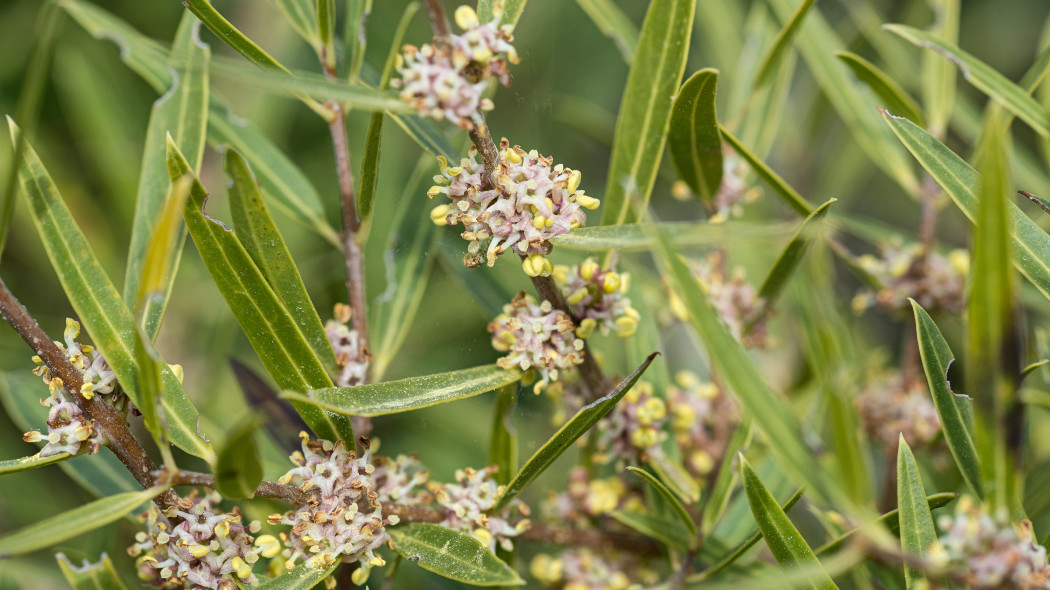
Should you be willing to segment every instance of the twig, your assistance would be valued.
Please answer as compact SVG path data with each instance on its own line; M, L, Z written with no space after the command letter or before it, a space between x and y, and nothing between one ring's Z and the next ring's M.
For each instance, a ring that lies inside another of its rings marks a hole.
M301 505L316 501L316 497L294 486L280 484L268 481L262 481L255 490L256 496L285 500L292 504ZM186 486L215 487L215 475L190 471L180 470L167 476L170 483L174 486Z
M131 431L124 417L112 406L97 395L85 400L79 393L83 384L82 374L67 359L62 351L47 335L28 311L17 299L0 278L0 316L12 326L22 338L37 354L54 375L62 380L65 388L71 392L70 398L81 408L87 418L91 420L108 441L108 447L128 469L142 488L147 489L154 485L153 473L157 468ZM153 500L162 509L173 506L176 500L175 492L169 489Z

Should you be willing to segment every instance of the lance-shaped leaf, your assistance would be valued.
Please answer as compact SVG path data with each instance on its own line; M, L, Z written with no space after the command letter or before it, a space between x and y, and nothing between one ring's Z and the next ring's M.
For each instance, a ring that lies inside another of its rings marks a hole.
M809 215L815 208L808 202L782 178L723 127L720 127L722 136L730 145L736 153L746 160L758 176L773 188L775 193L782 198L787 205L802 215Z
M731 238L736 243L749 243L777 240L792 234L796 226L785 223L764 223L760 224L736 221L714 224L704 224L688 222L665 222L650 224L655 232L668 237L676 247L718 245ZM550 241L560 248L589 252L624 251L643 251L652 249L656 245L648 224L624 224L612 226L593 226L574 229L570 233L553 237Z
M93 564L85 561L81 567L74 566L64 554L60 553L55 556L62 573L66 580L74 590L124 590L126 587L117 572L107 554L103 552L98 563Z
M902 433L899 437L897 463L897 494L901 547L904 554L919 558L925 555L926 551L936 540L937 536L920 473L911 450ZM904 572L908 590L926 587L926 575L921 569L905 564Z
M817 232L819 223L827 213L828 209L837 199L832 198L820 206L803 220L795 234L779 256L762 283L758 295L763 301L763 308L769 308L780 294L801 261L814 236Z
M309 342L236 236L218 221L206 215L205 204L207 193L176 146L169 138L168 147L168 169L173 181L190 174L194 180L184 213L188 230L209 272L265 367L281 388L302 391L333 386L322 362L313 351ZM314 406L295 402L296 408L310 427L319 438L353 440L353 431L348 418L325 412Z
M912 300L917 336L921 358L932 398L940 420L945 439L960 472L974 494L979 498L983 496L978 455L973 437L972 412L970 408L970 400L967 396L954 394L947 379L947 371L954 357L940 330L926 311L916 302Z
M639 32L637 27L629 18L618 5L610 0L577 0L578 4L592 21L605 36L611 38L627 63L632 64L639 39Z
M190 13L184 13L167 64L173 73L164 95L155 102L147 128L124 281L123 298L129 309L136 309L143 297L144 272L167 272L160 288L160 296L146 299L142 311L149 340L155 340L169 299L185 242L186 233L180 217L176 216L172 245L165 252L159 267L146 268L151 242L157 232L165 211L165 204L172 186L166 175L165 137L169 134L186 149L187 158L194 170L199 169L203 153L208 115L209 87L208 65L210 60L210 49L198 39L199 23ZM148 264L157 265L159 261L151 260Z
M602 225L619 224L638 221L647 207L667 138L673 100L685 67L696 0L655 0L650 3L642 28L637 52L628 77L619 112L603 204Z
M100 497L127 492L137 491L141 488L125 467L113 453L103 452L82 460L58 462L58 467L72 480L94 497ZM7 415L19 430L26 432L44 424L46 413L42 412L39 402L42 392L46 392L45 387L37 377L22 371L16 372L0 372L0 400Z
M313 405L338 414L370 417L405 412L468 398L497 389L521 379L522 375L520 371L504 369L495 364L386 382L339 388L323 388L312 391L309 396L293 392L283 392L281 396L300 404Z
M722 571L731 565L753 546L762 538L762 530L757 530L750 536L705 570L687 578L690 583L697 583L707 579ZM800 500L804 492L804 488L799 488L779 507L785 514L792 509L795 504Z
M159 314L154 315L150 313L166 303L174 276L174 271L180 257L176 250L181 251L184 241L185 231L182 219L182 210L188 197L190 185L189 179L183 179L175 183L169 183L169 190L162 209L157 216L153 232L140 265L142 274L137 282L139 290L132 300L126 300L130 307L134 307L140 317L140 323L150 336L151 342L159 326ZM162 302L150 301L163 298ZM150 321L152 315L155 321Z
M949 42L940 39L924 31L898 24L890 24L883 27L921 48L931 49L958 66L964 78L981 91L994 99L1045 137L1050 137L1050 113L1042 106L1024 89L1010 81L993 68Z
M163 417L162 404L164 396L164 387L161 370L167 366L154 348L149 336L141 325L137 325L134 335L135 341L135 359L139 369L139 396L141 401L136 406L143 416L143 422L164 454L168 459L167 447L169 436L166 422ZM138 313L142 319L143 308L141 305Z
M671 507L672 511L685 526L689 534L690 539L696 540L697 530L696 524L678 497L673 494L670 489L654 476L643 469L631 466L626 469L632 472L639 476L649 484L667 503Z
M512 474L517 470L518 460L518 438L516 430L512 423L512 412L516 406L519 383L511 383L498 390L496 403L493 410L493 421L490 440L488 464L497 466L498 470L493 477L500 484L505 484L509 482Z
M315 355L330 369L336 368L334 351L315 307L308 294L298 269L260 193L252 173L244 159L235 150L227 149L224 159L224 168L232 183L229 190L230 208L237 237L307 340Z
M250 586L250 590L310 590L334 573L339 564L339 561L327 567L315 567L307 563L301 564L295 568L270 579L262 580L257 584Z
M920 105L902 88L884 72L872 63L860 56L846 51L838 51L835 55L851 69L858 79L865 83L883 101L885 109L915 122L920 126L925 127Z
M138 369L135 360L135 324L132 315L102 267L62 199L57 188L33 149L28 144L19 171L19 178L36 227L66 295L94 343L115 373L120 384L136 407L141 405ZM166 394L162 400L173 443L188 453L210 460L214 456L209 444L196 435L196 423L198 414L175 375L165 365L161 372ZM19 133L17 127L9 120L13 138Z
M802 0L797 8L778 33L772 44L765 55L758 69L754 84L755 89L761 88L777 69L782 59L808 12L815 0Z
M354 81L358 79L364 62L367 43L366 26L368 17L372 9L372 0L349 0L347 4L347 14L344 39L344 45L347 49L349 68L348 80ZM402 43L396 39L392 46L399 52ZM414 12L418 5L414 8L410 6L402 13L403 17L409 12Z
M740 467L743 486L756 521L769 549L779 564L785 569L809 569L820 570L820 563L812 550L775 499L744 458L740 456ZM809 583L795 585L794 588L821 589L838 589L826 573L822 576L813 576Z
M691 325L707 347L713 367L732 390L736 398L751 415L755 424L773 444L771 450L784 466L826 499L841 498L843 494L838 482L823 476L821 469L803 438L798 425L794 422L790 408L764 381L759 370L738 341L731 335L691 272L675 252L669 240L658 235L658 255L662 259L675 288L689 312Z
M683 85L673 103L669 133L669 148L671 157L680 177L705 204L711 206L720 187L723 173L722 143L717 119L715 102L718 78L718 70L707 68L694 73Z
M505 506L545 470L565 451L612 409L634 385L659 353L651 353L639 367L607 395L582 408L547 441L539 448L518 472L507 486L493 510L497 511Z
M844 48L844 44L819 11L810 11L795 38L795 44L825 96L850 129L852 137L877 166L881 168L909 194L916 194L919 184L906 158L893 142L891 137L878 123L876 107L871 97L864 94L843 64L835 56L835 52ZM795 0L768 0L782 20L790 19L796 6Z
M960 209L971 221L975 221L979 202L977 191L981 183L980 175L961 158L931 135L913 123L884 113L887 124L926 170L946 192ZM1050 298L1050 236L1012 203L1007 203L1007 210L1011 232L1012 254L1015 266L1045 297Z
M472 536L431 523L410 523L386 529L397 551L401 556L425 569L447 578L477 586L498 586L521 585L525 583L516 572Z
M0 559L24 554L48 547L104 526L129 514L145 502L150 500L166 490L167 486L156 486L145 490L115 495L90 502L72 510L61 513L16 531L0 536Z
M335 72L336 68L336 57L334 40L335 32L335 13L334 0L317 0L316 5L316 18L318 25L318 30L320 37L320 49L319 56L325 69L330 72Z
M217 490L222 496L237 499L254 497L256 488L263 478L263 466L253 433L259 426L257 418L251 417L233 426L227 434L224 443L217 451L217 460L213 469Z
M315 49L319 46L320 36L314 16L312 0L271 0L280 10L294 30Z
M26 457L4 461L0 461L0 476L8 474L37 468L49 465L72 458L73 455L66 453L60 453L42 458L38 452L38 454Z
M820 556L837 551L845 546L846 540L858 533L858 529L852 529L843 534L817 549L815 553ZM938 493L926 496L925 501L927 510L931 511L945 506L959 497L957 493ZM879 518L878 522L895 535L900 535L899 509L895 509L886 513Z

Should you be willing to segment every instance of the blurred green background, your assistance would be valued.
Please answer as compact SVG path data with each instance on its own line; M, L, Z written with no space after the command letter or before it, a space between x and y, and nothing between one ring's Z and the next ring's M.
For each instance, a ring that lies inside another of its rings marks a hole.
M122 64L115 44L93 38L65 15L33 142L116 285L123 276L144 134L155 92ZM573 0L530 0L514 36L522 64L512 67L512 87L499 89L488 120L494 134L582 171L585 191L600 198L607 173L610 141L628 67L612 41L601 33ZM837 196L839 210L870 216L912 235L918 223L918 206L864 156L800 60L767 161L815 204ZM189 242L158 345L166 360L184 365L187 390L203 413L202 431L215 436L248 410L226 362L234 357L264 373L248 343ZM495 361L485 327L495 310L439 263L406 342L387 375L388 379L474 366ZM384 453L417 452L437 480L449 481L456 467L485 464L492 400L486 396L375 422ZM236 115L253 121L304 170L324 200L329 221L339 227L338 192L327 125L299 102L214 80L213 89L229 100ZM687 76L703 66L721 70L719 111L731 115L737 107L733 86L747 81L740 60L769 42L781 25L761 1L699 0ZM876 27L883 21L927 27L933 15L926 2L822 0L815 7L838 31L850 49L875 61L918 97L920 51ZM1050 4L1045 0L963 1L959 45L1016 81L1031 64L1042 39ZM50 334L57 338L71 311L23 205L19 200L0 274ZM385 127L373 234L385 234L402 199L411 199L408 217L429 224L428 177L438 170L429 158L420 185L406 186L423 152L390 121ZM57 467L0 478L0 534L85 502L89 497ZM53 552L62 551L75 562L108 552L122 572L132 571L124 549L131 541L134 527L125 522L25 558L0 562L0 587L66 587L54 566ZM216 8L273 55L292 68L319 71L312 50L287 26L272 3L259 0L216 0ZM0 13L0 112L14 114L24 79L40 1L3 0ZM326 242L288 219L277 217L323 320L345 296L342 258ZM169 42L184 9L178 1L146 2L100 0L97 4L158 41ZM381 68L406 0L376 0L368 24L368 64ZM524 395L517 411L523 455L549 434L547 399ZM675 201L668 192L675 174L666 160L651 200L658 218L701 219L700 203ZM899 328L872 314L851 323L890 359L896 356ZM0 370L30 371L30 351L9 327L0 324ZM217 197L210 202L212 215L227 219L222 196L225 181L217 152L207 149L201 180ZM368 292L373 299L387 290L386 245L373 240L368 247ZM32 454L36 449L20 441L21 429L0 411L0 460ZM951 206L941 215L940 236L947 244L965 245L968 224ZM746 220L794 220L784 205L767 196L746 208ZM513 261L501 260L495 270L506 297L529 286ZM754 282L768 263L768 248L733 249L733 263L751 267ZM355 168L359 167L368 113L353 112L348 123ZM946 144L965 156L970 150L964 115L957 114ZM1046 161L1024 170L1025 189L1048 194ZM961 81L960 100L974 117L985 98ZM465 250L455 230L441 228L430 256L443 246ZM420 12L405 39L419 45L432 36ZM616 0L638 26L648 3L642 0ZM557 486L572 458L566 458L535 487ZM1028 128L1014 126L1020 149L1034 154L1035 139ZM10 143L0 139L0 181L10 177ZM201 35L216 54L239 58L205 30ZM900 58L886 64L871 47L880 42ZM842 298L847 303L858 284L842 272ZM688 338L672 333L664 343L672 353ZM21 396L44 397L41 383L37 389L14 391ZM411 235L400 235L393 248L406 248ZM613 369L625 372L639 360L631 358ZM578 253L560 253L556 260L579 260ZM950 338L959 328L949 320L944 327ZM859 250L872 246L849 240ZM453 144L465 145L462 132ZM802 370L777 368L788 375Z

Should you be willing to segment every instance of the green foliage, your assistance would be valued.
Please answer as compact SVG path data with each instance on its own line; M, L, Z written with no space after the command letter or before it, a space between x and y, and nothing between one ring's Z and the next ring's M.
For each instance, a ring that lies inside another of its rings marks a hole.
M512 586L525 584L517 573L485 547L474 537L433 524L425 523L412 523L390 529L391 538L398 553L407 560L444 577L477 586Z
M99 562L95 564L85 562L83 566L78 568L71 563L66 556L60 553L56 556L59 567L66 580L74 590L122 590L126 588L109 557L103 554Z

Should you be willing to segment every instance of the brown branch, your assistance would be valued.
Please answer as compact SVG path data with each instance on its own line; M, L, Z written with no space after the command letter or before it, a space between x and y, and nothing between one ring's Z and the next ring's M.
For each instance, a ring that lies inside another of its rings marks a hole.
M424 4L427 16L435 35L436 41L442 44L448 44L451 40L451 32L441 4L441 0L426 0Z
M262 481L255 490L255 496L285 500L292 504L299 505L316 502L317 498L313 495L303 491L297 487L268 481ZM215 487L215 479L214 475L196 472L180 470L167 476L170 483L174 486L184 486Z
M82 410L87 418L91 420L108 441L108 447L127 468L143 489L152 488L155 482L152 473L156 470L156 466L132 433L125 419L117 410L98 395L85 399L79 393L83 384L83 377L79 370L70 363L61 349L47 335L28 311L17 299L0 278L0 316L12 326L29 346L34 350L51 372L63 382L65 388L71 393L70 397ZM163 509L175 504L176 496L174 491L168 490L153 500Z

